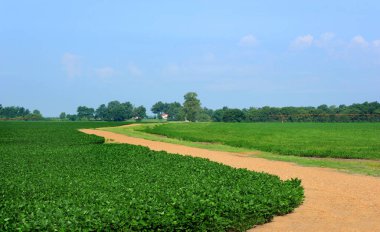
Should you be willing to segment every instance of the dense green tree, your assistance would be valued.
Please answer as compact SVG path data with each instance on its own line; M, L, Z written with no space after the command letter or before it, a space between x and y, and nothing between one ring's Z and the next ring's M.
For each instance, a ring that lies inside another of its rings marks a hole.
M227 109L225 110L224 110L222 119L224 123L225 122L241 122L245 120L245 116L241 109Z
M61 112L59 116L60 119L62 120L66 119L66 113L65 112Z
M214 111L213 110L206 107L203 107L202 112L206 114L211 118L213 115Z
M200 100L196 97L198 97L197 93L193 92L188 92L188 93L184 95L184 101L183 108L186 120L194 122L196 121L198 116L201 111L201 104Z
M118 101L112 101L107 104L108 113L108 120L119 121L124 121L124 120L132 118L133 110L133 105L129 102L121 103Z
M365 102L361 104L353 104L349 106L343 105L339 105L339 107L333 106L321 105L317 107L271 107L267 106L260 108L251 108L243 112L246 116L246 120L252 122L282 121L285 122L345 122L368 121L380 121L380 115L376 113L379 108L380 110L380 103L376 102ZM214 112L213 121L220 121L220 118L215 118L215 114ZM222 110L217 110L215 112L219 112Z
M133 117L133 113L134 105L133 107L132 103L128 102L123 103L121 104L123 107L125 115L125 119L131 119Z
M197 119L197 121L202 122L208 122L212 121L211 118L206 112L202 111L198 114Z
M123 107L119 101L112 101L107 104L108 114L108 119L111 120L118 121L122 121L126 119L125 114Z
M39 110L33 110L33 112L31 113L29 113L20 118L21 119L35 121L42 120L43 118L43 117Z
M5 118L15 118L19 116L22 116L20 115L19 114L19 107L11 106L9 107L4 107L2 110L2 117Z
M222 122L223 118L223 111L224 113L223 109L218 109L214 111L211 118L212 118L212 121L218 122Z
M0 111L0 118L13 119L18 119L23 120L23 119L27 120L31 120L32 117L34 121L35 120L39 120L43 118L40 112L38 111L33 112L36 114L31 113L30 110L23 107L13 106L9 106L5 107L1 106Z
M181 104L177 102L172 102L174 103L166 103L167 105L166 112L169 116L168 115L168 120L173 121L177 121L184 120L183 108Z
M140 121L148 116L146 114L146 108L144 106L140 106L133 109L133 117L134 117L136 121Z
M89 120L94 118L95 109L84 106L79 106L77 109L77 115L79 119L84 120Z
M165 113L168 114L168 120L173 121L177 121L184 120L184 117L183 108L181 104L177 102L168 103L164 103L161 101L159 101L152 106L151 109L152 112L157 115L157 118L161 119L161 114Z
M68 114L67 113L66 118L71 121L75 121L79 119L78 118L77 115L73 114Z
M100 120L110 120L109 118L109 114L107 106L104 104L102 104L96 109L95 114L95 119Z
M158 101L158 102L154 104L151 108L151 111L158 116L164 112L164 106L165 108L164 104L165 105L162 101Z

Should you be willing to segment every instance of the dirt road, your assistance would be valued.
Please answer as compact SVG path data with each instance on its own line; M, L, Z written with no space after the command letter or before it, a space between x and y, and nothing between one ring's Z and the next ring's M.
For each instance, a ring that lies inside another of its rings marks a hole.
M295 177L302 179L302 184L305 189L305 202L292 213L284 216L277 217L271 222L255 228L251 231L368 231L380 231L380 178L358 175L342 173L330 169L298 166L290 163L277 161L271 161L259 158L251 158L240 154L208 150L161 142L151 141L127 136L105 131L84 129L83 133L93 134L107 138L119 143L125 143L146 146L153 150L163 150L167 152L206 158L210 160L238 168L245 168L250 170L267 172L279 176L283 179Z

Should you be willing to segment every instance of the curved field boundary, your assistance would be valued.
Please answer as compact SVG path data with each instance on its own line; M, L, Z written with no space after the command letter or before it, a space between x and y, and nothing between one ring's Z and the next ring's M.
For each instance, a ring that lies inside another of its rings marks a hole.
M260 171L269 173L280 176L283 180L296 177L302 179L302 184L305 189L305 202L292 213L284 216L275 217L273 221L253 229L253 231L372 231L380 231L380 178L342 173L326 168L304 167L299 166L289 163L278 161L272 161L259 158L248 157L242 154L207 150L179 145L136 138L105 131L87 129L83 129L82 132L104 137L115 142L146 146L153 150L163 150L168 152L204 158L238 168L244 168L255 171Z

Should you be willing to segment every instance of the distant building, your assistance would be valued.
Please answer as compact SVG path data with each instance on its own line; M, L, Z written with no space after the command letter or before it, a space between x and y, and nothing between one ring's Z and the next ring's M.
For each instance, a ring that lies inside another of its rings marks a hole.
M169 115L166 113L162 113L161 115L162 119L167 120Z

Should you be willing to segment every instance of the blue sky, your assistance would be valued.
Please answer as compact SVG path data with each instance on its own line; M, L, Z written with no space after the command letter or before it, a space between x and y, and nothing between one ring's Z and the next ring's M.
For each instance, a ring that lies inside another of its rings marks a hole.
M221 1L203 0L181 1L39 1L0 1L0 102L3 106L16 105L39 110L46 116L58 116L60 112L74 113L79 105L95 107L112 100L129 101L136 105L144 105L149 109L156 101L183 102L183 95L191 90L197 92L203 105L214 109L226 106L232 107L291 106L317 106L321 104L349 104L367 101L380 101L380 35L379 24L380 1L304 1Z

